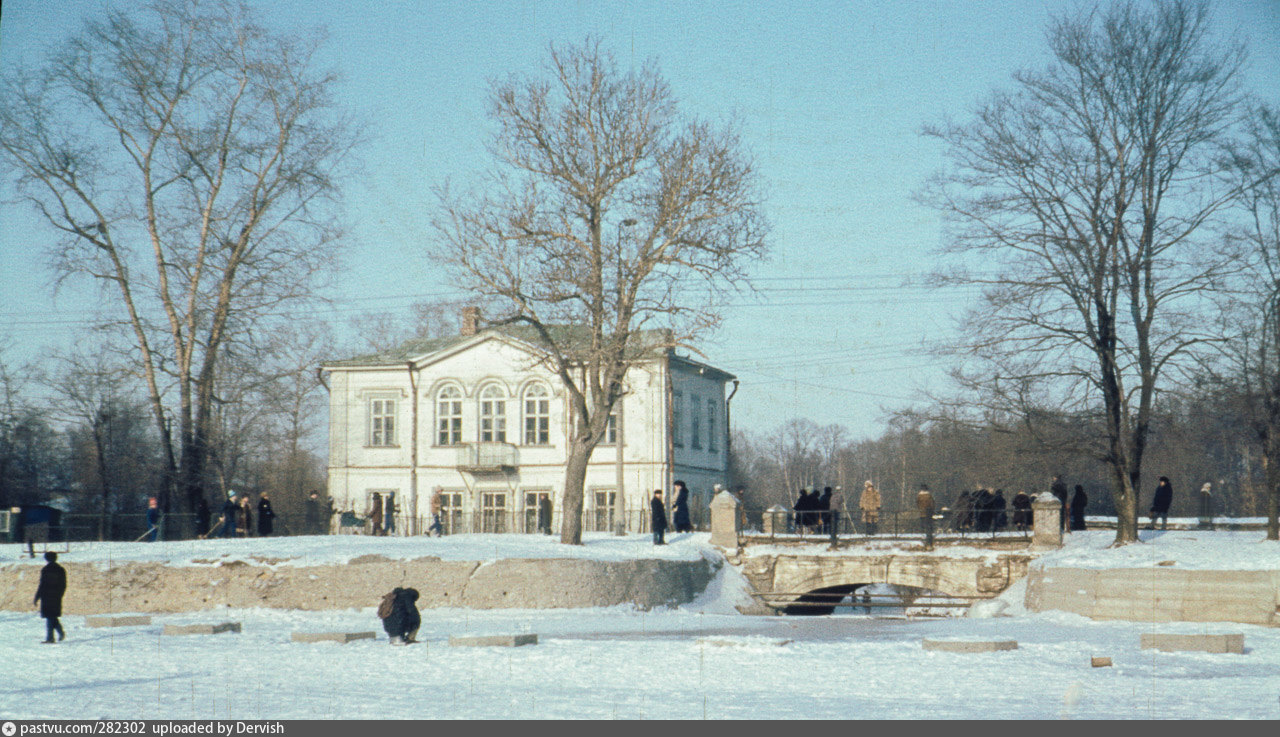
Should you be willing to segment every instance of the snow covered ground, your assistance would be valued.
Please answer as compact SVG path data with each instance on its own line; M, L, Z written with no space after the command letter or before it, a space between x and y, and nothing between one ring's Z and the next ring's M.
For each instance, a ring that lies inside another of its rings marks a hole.
M389 647L372 609L313 612L249 609L157 616L152 626L86 630L81 617L67 617L68 640L55 646L40 645L44 623L32 613L0 612L0 718L99 718L234 719L319 718L703 718L780 719L815 718L1213 718L1280 719L1280 629L1225 623L1148 624L1093 621L1065 613L1025 614L1016 589L1007 593L1003 617L906 620L847 615L808 618L752 617L736 614L732 606L744 597L740 575L727 566L700 600L678 609L644 612L625 607L585 610L424 610L420 645ZM1111 532L1073 534L1058 559L1114 557L1113 565L1174 559L1181 565L1261 563L1259 533L1216 533L1209 539L1184 540L1185 533L1155 533L1139 553L1105 550ZM1140 651L1139 634L1149 632L1245 633L1244 655ZM583 555L702 555L705 541L693 535L658 553L629 538L600 539L577 551ZM353 542L324 538L280 541L285 548L331 547L307 555L385 554L390 557L406 542L376 538ZM968 655L922 651L925 638L1017 639L1018 650ZM449 635L538 633L540 644L518 648L455 648L447 645ZM291 631L376 631L380 639L343 644L293 644ZM242 634L162 637L163 624L242 622ZM516 546L542 547L542 538L483 541L469 536L443 540L459 550L487 545L505 555ZM1110 656L1114 667L1090 668L1090 656ZM191 561L208 553L190 550Z

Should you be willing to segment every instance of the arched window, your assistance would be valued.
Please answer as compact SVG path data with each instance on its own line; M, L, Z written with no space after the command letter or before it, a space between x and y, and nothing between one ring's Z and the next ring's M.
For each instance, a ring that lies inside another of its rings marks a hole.
M480 441L485 442L506 442L506 393L499 385L491 384L483 389L480 394Z
M436 404L437 426L438 430L437 445L454 445L462 442L462 392L456 386L446 386L439 391Z
M524 413L524 428L523 445L546 445L550 443L549 433L550 393L546 386L541 384L532 384L525 390L523 399Z

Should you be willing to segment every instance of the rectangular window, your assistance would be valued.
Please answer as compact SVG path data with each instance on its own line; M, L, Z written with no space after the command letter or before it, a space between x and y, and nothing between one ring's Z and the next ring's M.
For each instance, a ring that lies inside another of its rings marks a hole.
M701 425L702 403L699 395L690 395L690 427L691 447L694 449L702 449Z
M508 514L507 505L508 494L504 492L481 492L481 531L489 533L504 533L508 531L507 518Z
M671 424L672 426L672 444L676 447L683 447L682 429L683 411L683 393L680 391L673 391Z
M369 446L387 447L396 445L396 399L371 399L370 404Z
M506 442L506 429L505 400L482 400L480 410L480 441L485 442Z
M719 448L718 424L717 420L718 412L715 400L710 397L707 401L708 450L712 452L718 452Z
M462 400L460 392L452 392L446 391L441 394L437 401L437 445L456 445L462 443Z
M550 518L553 512L550 503L550 491L525 491L524 496L524 532L530 534L552 530L552 522Z
M616 491L611 490L598 490L593 492L593 506L592 513L589 519L592 532L609 532L613 530L616 518L615 505L617 501Z
M618 441L618 414L620 410L615 407L608 417L605 436L603 440L603 444L608 445L616 445Z
M549 445L549 410L550 400L544 390L540 395L531 391L525 395L524 408L524 431L523 444L528 445Z
M441 521L445 534L454 534L466 532L463 525L462 492L447 492L442 492Z

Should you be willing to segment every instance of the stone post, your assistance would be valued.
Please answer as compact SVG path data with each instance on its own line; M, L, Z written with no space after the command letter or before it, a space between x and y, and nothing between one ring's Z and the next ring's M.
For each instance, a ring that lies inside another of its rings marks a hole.
M738 548L739 518L739 503L733 494L723 490L712 501L710 505L711 517L711 544L726 548Z
M1032 549L1050 549L1063 547L1063 533L1061 523L1062 508L1060 500L1051 493L1046 492L1038 495L1032 500L1033 526Z
M773 536L778 533L786 533L787 509L780 505L775 505L765 510L762 521L762 529L765 535Z

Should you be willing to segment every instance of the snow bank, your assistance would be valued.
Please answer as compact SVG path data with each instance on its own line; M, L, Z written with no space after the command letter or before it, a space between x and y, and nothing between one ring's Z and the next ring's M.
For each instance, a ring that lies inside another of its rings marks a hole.
M109 542L81 542L49 545L66 561L96 563L103 567L120 563L160 563L173 567L216 566L238 561L261 566L308 566L344 564L365 556L379 556L396 561L432 557L448 561L492 561L508 559L586 559L600 561L624 561L642 559L700 561L709 547L709 533L670 534L666 546L654 546L650 534L618 536L607 533L586 533L581 546L560 545L558 537L533 534L471 534L440 537L378 537L363 535L342 535L172 541L149 543ZM26 547L16 544L0 545L0 560L40 566L44 564L38 550L36 559L26 558Z
M1182 569L1201 570L1280 570L1280 543L1265 540L1265 533L1257 531L1160 531L1140 530L1140 543L1112 548L1116 533L1109 530L1087 530L1068 534L1063 548L1045 554L1031 565L1038 568L1073 568L1096 569L1145 568L1156 566L1170 566Z

